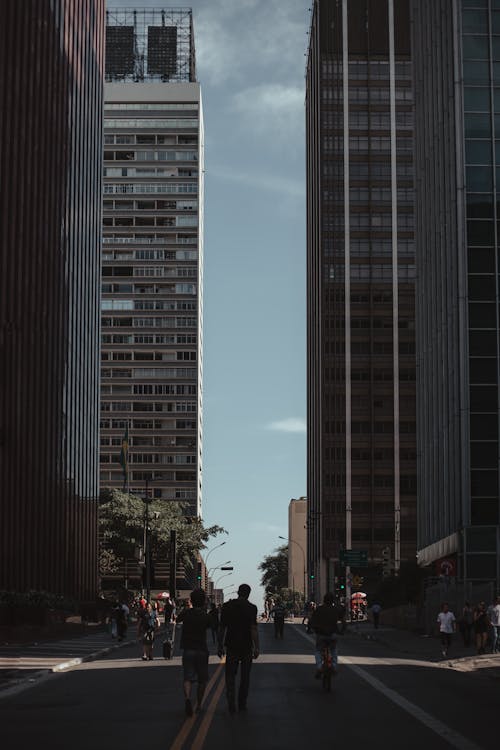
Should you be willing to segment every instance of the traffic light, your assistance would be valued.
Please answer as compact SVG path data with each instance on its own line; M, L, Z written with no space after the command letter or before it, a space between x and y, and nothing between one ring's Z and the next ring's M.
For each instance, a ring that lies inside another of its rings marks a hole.
M199 562L197 564L197 580L201 585L202 575L202 564L203 563Z
M314 573L310 573L309 577L310 577L311 580L314 580L315 576Z
M390 576L392 572L391 548L387 546L387 547L383 548L382 553L382 577L385 578Z

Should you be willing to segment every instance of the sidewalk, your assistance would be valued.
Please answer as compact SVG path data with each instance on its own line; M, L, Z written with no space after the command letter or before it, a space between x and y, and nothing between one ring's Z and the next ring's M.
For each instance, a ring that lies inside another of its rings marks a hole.
M119 642L112 638L108 632L100 631L88 635L58 640L47 640L39 643L23 644L6 644L0 645L0 698L20 691L53 673L60 672L85 662L94 660L121 647L137 643L136 639Z
M477 655L474 645L468 648L464 647L459 633L454 634L449 656L443 657L441 653L441 644L438 636L423 635L410 631L399 629L381 624L376 630L371 622L352 622L348 628L348 633L380 643L395 652L423 660L433 662L444 668L449 668L464 672L472 672L496 680L500 680L500 654L487 653L483 655Z

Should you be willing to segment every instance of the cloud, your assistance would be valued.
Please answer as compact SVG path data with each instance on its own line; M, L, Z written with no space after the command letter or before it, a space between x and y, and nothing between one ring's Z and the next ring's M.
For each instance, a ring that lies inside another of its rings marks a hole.
M279 144L288 150L292 142L303 143L305 125L304 104L304 90L300 87L275 83L267 83L246 88L235 94L232 99L231 109L242 118L242 125L259 137L263 134L275 139L275 145Z
M273 78L291 80L303 74L304 62L303 54L307 43L306 33L309 19L304 4L299 0L289 0L285 3L281 0L213 0L194 9L194 15L198 69L202 83L224 86L229 81L240 81L250 78L261 77L266 80Z
M251 529L260 533L265 533L274 535L278 536L281 535L285 536L285 533L283 529L283 525L276 525L264 522L252 522L249 524ZM282 543L278 542L277 546Z
M284 432L293 433L306 433L307 429L305 418L299 418L291 417L283 420L276 421L271 423L267 426L267 429Z
M218 166L207 170L207 178L214 177L226 181L236 182L260 190L265 190L279 193L284 196L301 199L305 197L305 185L303 181L295 179L291 179L274 174L267 174L260 172L256 173L246 172L227 167Z

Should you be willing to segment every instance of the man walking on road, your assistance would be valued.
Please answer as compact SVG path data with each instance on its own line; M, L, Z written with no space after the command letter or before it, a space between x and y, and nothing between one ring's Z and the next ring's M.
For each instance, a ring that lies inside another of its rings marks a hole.
M225 646L226 654L225 676L226 690L229 712L234 715L236 708L236 677L239 665L241 664L241 670L238 694L238 707L240 711L246 710L252 660L257 658L259 654L259 643L257 627L257 607L249 602L248 599L251 589L247 584L240 584L238 591L238 599L231 600L223 605L221 612L221 621L219 633L218 650L219 658L223 655Z
M456 620L454 614L449 610L449 606L447 602L443 602L442 606L442 610L438 615L437 620L440 629L442 648L442 654L445 658L451 645L452 635L456 628Z
M211 628L211 620L205 609L205 592L201 589L194 589L190 596L192 607L184 609L177 617L177 622L182 623L181 648L183 652L182 662L184 673L183 685L185 702L185 711L187 716L193 716L191 697L192 682L198 681L196 713L200 712L203 698L208 680L208 663L209 655L206 637L207 629Z

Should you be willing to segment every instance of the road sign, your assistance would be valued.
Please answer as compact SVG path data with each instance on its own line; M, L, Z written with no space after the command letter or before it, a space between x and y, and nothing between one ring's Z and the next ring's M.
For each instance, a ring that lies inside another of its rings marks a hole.
M368 567L368 554L367 550L341 550L339 557L339 562L341 566L360 567Z

